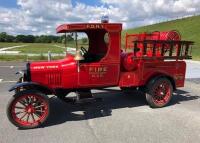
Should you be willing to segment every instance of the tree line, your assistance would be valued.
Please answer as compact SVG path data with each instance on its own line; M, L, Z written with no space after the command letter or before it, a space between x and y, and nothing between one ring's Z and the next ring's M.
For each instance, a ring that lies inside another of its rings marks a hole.
M65 39L65 35L60 36L48 35L42 35L38 36L30 35L15 35L17 36L10 35L5 32L1 32L0 35L0 42L12 42L19 43L17 42L22 43L64 43ZM74 40L72 36L71 35L67 35L66 38L67 41L72 41Z

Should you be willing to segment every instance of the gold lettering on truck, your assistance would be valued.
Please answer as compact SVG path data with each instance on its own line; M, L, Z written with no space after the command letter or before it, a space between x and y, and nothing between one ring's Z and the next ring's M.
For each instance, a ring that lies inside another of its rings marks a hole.
M85 27L91 29L103 29L105 27L103 25L99 24L89 24Z
M90 67L89 69L89 73L91 76L92 77L99 78L104 77L104 76L107 72L107 67Z

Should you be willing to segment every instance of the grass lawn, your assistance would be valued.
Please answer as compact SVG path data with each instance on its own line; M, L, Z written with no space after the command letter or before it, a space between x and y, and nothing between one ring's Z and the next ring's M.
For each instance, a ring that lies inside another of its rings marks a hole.
M65 44L53 43L46 44L44 43L1 43L0 41L0 46L3 48L8 47L22 45L28 45L24 47L21 47L7 50L10 51L19 51L24 54L32 53L33 54L42 54L38 56L34 56L18 55L0 55L0 61L34 61L43 60L47 60L47 57L42 55L43 54L47 54L49 50L51 53L62 54L67 50L64 48L60 48L65 46L63 45ZM52 60L63 59L63 56L52 56ZM66 46L70 47L74 47L74 44L69 44ZM58 46L55 46L56 45ZM58 47L59 46L61 47Z
M62 48L54 46L54 45L63 46L61 47L65 46L63 44L53 43L48 44L38 43L8 43L0 42L0 48L3 48L15 46L26 45L25 47L21 47L7 50L10 51L21 51L21 53L47 53L49 51L51 51L53 53L62 53L66 50L63 48Z
M62 53L66 50L63 48L62 48L54 46L54 45L58 45L61 46L58 44L53 43L49 44L33 43L26 43L24 44L28 46L11 49L9 50L12 51L21 51L21 53L40 53L38 54L43 53L48 53L48 51L51 51L51 53Z
M33 56L29 57L31 56L28 57L24 55L16 55L18 56L14 55L0 55L0 61L42 61L46 60L45 61L49 59L47 57L42 55L38 56ZM55 60L62 59L65 57L61 56L55 56L51 58L53 59L51 60Z
M32 61L43 60L47 60L47 57L42 55L48 53L48 51L52 51L50 52L53 53L61 54L66 51L64 48L62 48L54 46L54 45L63 46L61 47L65 46L62 44L52 43L48 44L38 43L0 43L0 47L2 48L14 46L23 45L28 45L24 47L15 48L13 49L9 49L9 51L21 51L21 53L25 53L42 54L39 56L30 56L28 57L24 55L0 55L0 61ZM51 58L54 60L59 59L61 59L64 57L60 56L56 56Z
M26 45L26 43L5 43L7 42L3 43L5 42L0 42L0 48L4 48L9 47L22 45Z
M26 45L25 47L21 47L7 50L10 51L21 51L19 52L24 53L27 54L25 53L41 54L48 53L49 50L52 53L62 53L66 51L66 49L64 48L64 44L56 43L48 43L50 44L42 43L4 43L0 42L0 47L2 48L16 46L22 45ZM75 44L69 43L71 44L67 44L67 47L70 47L75 48ZM82 44L78 44L79 48L80 47L82 46L86 48L88 46L86 46ZM61 48L62 46L63 48Z

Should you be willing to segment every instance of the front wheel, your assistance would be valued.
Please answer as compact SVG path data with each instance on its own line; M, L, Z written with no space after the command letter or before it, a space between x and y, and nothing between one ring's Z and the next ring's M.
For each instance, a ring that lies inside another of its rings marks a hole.
M37 91L33 90L27 90L19 92L12 97L7 107L7 115L9 120L16 126L20 128L28 129L33 128L39 127L41 125L45 122L49 115L49 101L47 96Z
M147 85L146 98L147 101L150 106L154 108L158 108L166 106L168 104L172 97L173 91L173 87L171 81L166 78L159 78L155 80L151 80L154 82L151 82Z

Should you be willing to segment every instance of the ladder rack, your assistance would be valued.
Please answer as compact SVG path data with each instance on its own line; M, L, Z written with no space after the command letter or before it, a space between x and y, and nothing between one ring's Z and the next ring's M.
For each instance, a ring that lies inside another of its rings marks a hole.
M134 59L153 59L174 59L178 60L188 59L192 59L191 53L192 51L192 45L195 43L191 41L175 41L157 40L144 40L142 41L134 41L133 43L133 47L132 47L134 55Z

